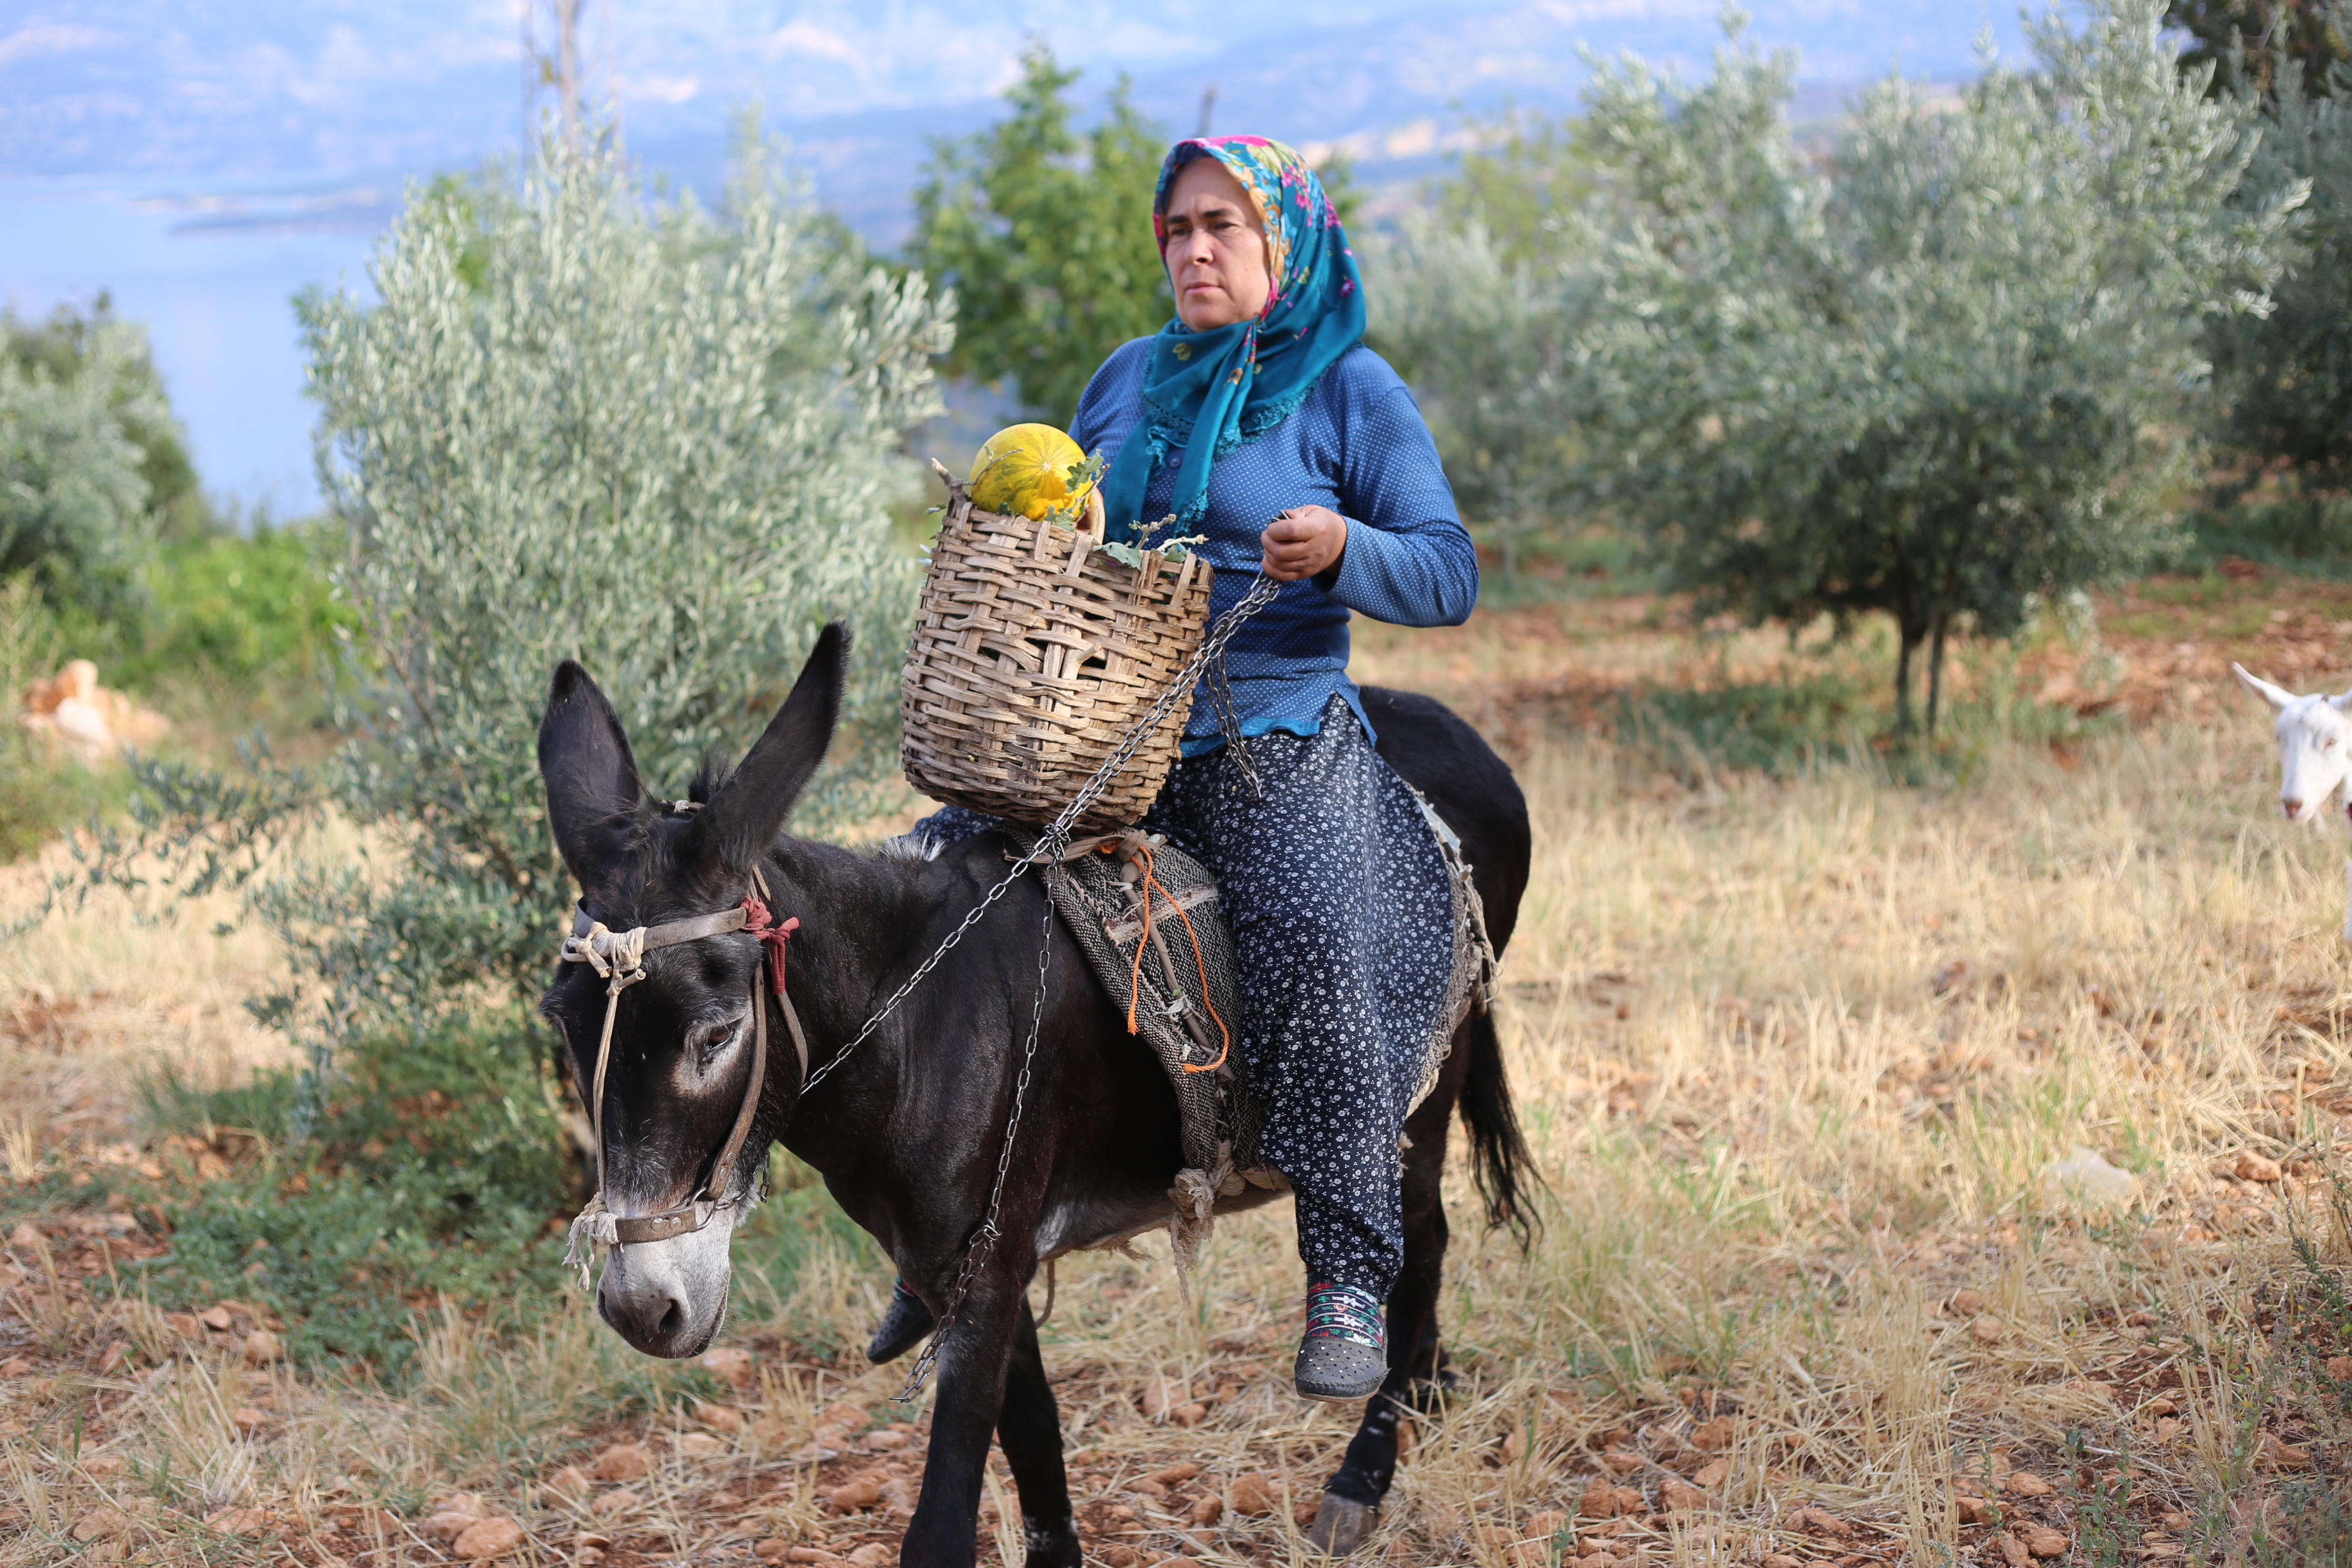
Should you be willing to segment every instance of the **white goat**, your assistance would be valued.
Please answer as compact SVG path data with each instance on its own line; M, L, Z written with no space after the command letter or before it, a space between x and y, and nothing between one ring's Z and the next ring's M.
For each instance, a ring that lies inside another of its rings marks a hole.
M2278 711L2274 725L2281 760L2280 804L2288 821L2302 824L2316 817L2326 799L2352 776L2352 690L2339 696L2294 694L2233 664L2238 679L2249 689L2263 697ZM2352 859L2347 860L2347 911L2343 937L2352 942ZM2352 788L2346 789L2347 816L2352 816Z

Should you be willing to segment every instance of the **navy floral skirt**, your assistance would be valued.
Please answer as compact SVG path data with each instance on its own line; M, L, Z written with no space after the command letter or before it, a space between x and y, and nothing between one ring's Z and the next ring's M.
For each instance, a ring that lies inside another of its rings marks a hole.
M1300 1251L1310 1282L1349 1286L1385 1300L1402 1265L1400 1138L1447 989L1454 957L1451 896L1444 857L1410 789L1373 748L1354 711L1335 695L1312 737L1273 731L1244 742L1251 769L1240 766L1230 745L1179 762L1145 822L1213 871L1234 940L1243 994L1242 1053L1266 1112L1261 1151L1295 1189ZM990 816L949 806L916 826L916 836L949 843L994 826Z

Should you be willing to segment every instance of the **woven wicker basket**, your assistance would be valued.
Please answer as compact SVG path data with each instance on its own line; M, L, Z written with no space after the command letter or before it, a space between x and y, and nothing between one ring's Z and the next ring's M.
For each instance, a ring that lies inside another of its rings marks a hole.
M940 469L950 497L930 561L902 684L902 766L912 785L935 799L1033 824L1052 822L1201 647L1208 616L1212 568L1194 556L1173 562L1150 552L1136 569L1095 548L1098 532L980 510L959 483ZM1181 700L1076 826L1091 833L1132 824L1150 807L1174 762L1189 703ZM1099 499L1088 521L1101 528Z

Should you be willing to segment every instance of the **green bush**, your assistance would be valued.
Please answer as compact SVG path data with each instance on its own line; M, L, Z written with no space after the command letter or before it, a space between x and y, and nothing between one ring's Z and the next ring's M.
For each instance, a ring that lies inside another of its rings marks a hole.
M320 658L335 653L343 634L356 630L356 616L336 593L329 573L342 536L331 519L278 527L261 521L247 534L211 532L163 542L145 570L149 609L137 647L107 674L110 683L136 687L173 673L199 673L205 680L246 683L282 676L312 677Z

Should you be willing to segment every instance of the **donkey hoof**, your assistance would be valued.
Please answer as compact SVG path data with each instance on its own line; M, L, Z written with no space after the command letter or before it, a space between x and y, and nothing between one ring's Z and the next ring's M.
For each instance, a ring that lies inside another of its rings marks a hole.
M1351 1554L1370 1534L1377 1519L1377 1509L1325 1492L1321 1498L1307 1539L1316 1550L1329 1556L1343 1557Z

